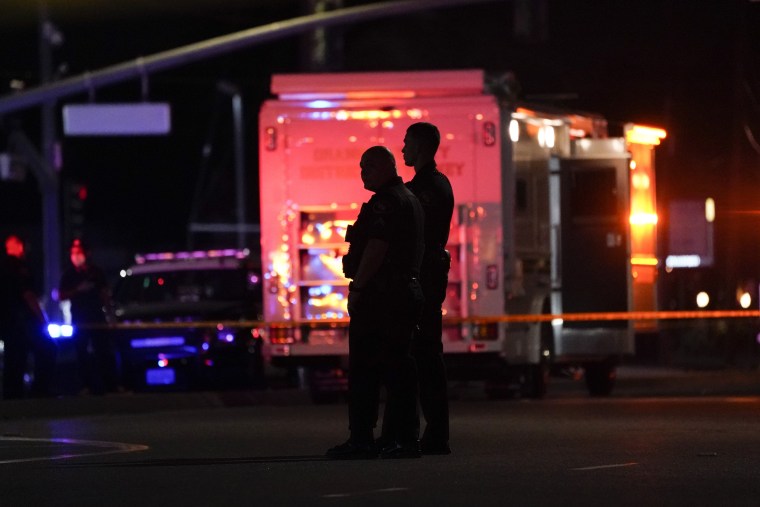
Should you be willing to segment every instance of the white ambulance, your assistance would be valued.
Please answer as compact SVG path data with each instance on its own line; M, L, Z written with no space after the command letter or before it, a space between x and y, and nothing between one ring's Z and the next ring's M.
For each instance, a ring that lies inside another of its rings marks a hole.
M625 137L608 137L606 121L601 116L538 109L510 101L481 70L449 71L274 75L270 91L277 97L262 104L259 120L262 264L264 317L267 322L268 353L273 365L298 368L306 373L314 394L344 390L347 351L347 279L343 278L341 260L346 251L345 232L370 194L361 185L358 162L365 148L381 144L393 150L405 182L413 176L412 168L403 167L401 152L406 127L419 120L437 124L442 136L436 163L452 182L456 201L448 247L453 259L445 305L444 351L451 377L480 378L494 396L516 390L533 397L544 396L550 367L575 367L584 372L591 394L608 394L613 387L616 361L634 351L634 324L629 320L563 320L562 315L656 309L656 212L654 188L653 148L665 132L629 125Z

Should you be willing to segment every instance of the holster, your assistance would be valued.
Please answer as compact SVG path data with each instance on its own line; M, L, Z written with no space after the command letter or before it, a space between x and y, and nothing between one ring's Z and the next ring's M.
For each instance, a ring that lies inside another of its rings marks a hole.
M356 276L366 242L363 237L354 225L348 225L346 232L346 241L349 242L349 251L344 255L342 260L344 277L352 279Z

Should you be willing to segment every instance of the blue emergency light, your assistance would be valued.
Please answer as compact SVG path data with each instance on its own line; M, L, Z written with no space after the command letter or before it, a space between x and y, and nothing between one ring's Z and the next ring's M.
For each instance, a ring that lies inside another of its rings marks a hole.
M52 339L65 339L72 338L74 334L74 328L72 325L64 324L50 323L47 327L48 336Z

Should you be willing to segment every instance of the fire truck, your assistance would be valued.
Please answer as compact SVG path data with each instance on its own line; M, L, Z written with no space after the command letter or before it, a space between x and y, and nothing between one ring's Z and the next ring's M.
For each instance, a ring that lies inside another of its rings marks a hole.
M494 79L481 70L350 73L273 75L270 90L275 97L262 105L259 117L261 232L264 318L269 323L267 353L272 365L298 368L316 394L344 389L347 352L347 283L340 261L347 250L344 233L370 195L361 185L358 162L365 148L385 144L400 159L406 127L415 122L426 121L437 125L442 135L436 163L451 181L456 201L448 246L452 261L444 313L444 351L451 378L482 378L490 395L513 391L538 398L545 394L550 371L570 368L585 373L588 391L597 396L612 392L617 361L634 350L634 331L652 323L623 320L568 319L562 316L656 309L656 210L653 148L666 134L660 129L627 124L621 137L609 137L607 121L599 115L528 106L510 99ZM414 172L400 163L399 174L408 182Z

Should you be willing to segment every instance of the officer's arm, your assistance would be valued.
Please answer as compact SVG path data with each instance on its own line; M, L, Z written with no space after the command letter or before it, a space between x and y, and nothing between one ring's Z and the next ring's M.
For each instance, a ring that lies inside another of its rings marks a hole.
M364 288L381 267L386 255L389 245L386 241L376 238L370 238L363 252L362 257L356 275L353 280L353 286L359 289Z
M40 306L36 296L31 290L25 290L23 294L24 301L39 323L44 324L46 321L45 315Z

